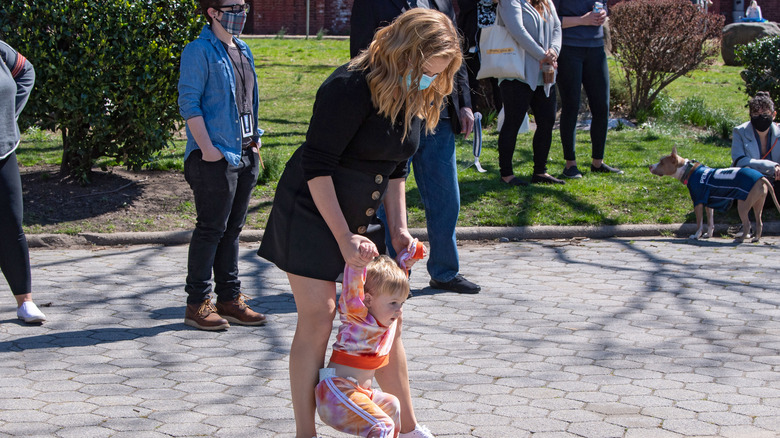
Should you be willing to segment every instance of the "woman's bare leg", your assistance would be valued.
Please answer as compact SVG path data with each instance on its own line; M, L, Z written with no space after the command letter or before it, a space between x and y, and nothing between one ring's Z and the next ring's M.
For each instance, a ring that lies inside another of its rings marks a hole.
M413 431L417 423L413 408L409 381L407 361L406 355L401 336L402 319L399 319L397 331L389 358L389 363L380 369L376 370L375 377L382 391L395 395L399 399L401 411L401 433L407 433Z
M290 384L296 427L296 438L310 438L316 436L315 417L315 387L318 382L318 372L324 365L325 355L336 311L336 283L299 276L287 273L297 309L297 325L290 352L289 364Z

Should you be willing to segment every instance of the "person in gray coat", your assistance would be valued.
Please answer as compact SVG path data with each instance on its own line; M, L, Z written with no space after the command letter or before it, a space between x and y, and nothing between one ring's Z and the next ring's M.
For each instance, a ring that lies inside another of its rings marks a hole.
M768 93L760 91L749 102L750 121L734 128L731 153L734 167L747 167L757 170L774 183L775 191L780 187L780 141L780 128L777 123L773 122L777 114L772 99Z
M501 181L511 186L526 186L527 182L514 176L512 164L518 131L530 106L533 111L537 128L533 138L533 155L534 167L531 183L564 184L562 180L556 178L547 173L546 165L552 139L552 131L556 116L556 99L554 81L547 83L543 80L542 67L548 65L557 68L557 58L561 48L562 38L561 23L551 0L500 0L498 4L497 24L503 24L525 53L524 78L499 78L499 85L505 112L505 120L500 131L498 140L499 162Z

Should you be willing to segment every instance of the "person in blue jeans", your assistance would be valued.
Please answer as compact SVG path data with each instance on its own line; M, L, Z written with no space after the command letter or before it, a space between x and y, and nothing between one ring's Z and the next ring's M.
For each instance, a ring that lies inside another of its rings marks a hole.
M256 326L266 324L265 316L252 310L246 303L246 297L241 293L238 266L239 234L245 222L250 198L258 178L260 138L263 132L258 126L258 89L253 57L247 45L238 38L246 21L249 5L242 0L200 0L200 11L208 21L197 38L185 47L181 59L178 102L181 115L186 120L185 178L193 190L197 219L189 249L185 291L188 295L184 324L203 330L224 330L231 323ZM217 300L216 307L211 299L213 270Z
M455 232L460 206L460 199L455 152L455 133L464 133L466 138L472 131L474 123L466 63L464 63L456 75L454 89L442 111L434 134L421 134L419 148L410 161L424 206L430 251L427 267L431 278L430 286L435 289L472 294L478 293L481 288L460 274L459 260ZM352 9L350 37L350 56L354 57L369 45L377 28L387 25L397 16L412 8L419 7L437 10L447 15L455 23L455 13L451 0L355 0ZM395 256L388 235L387 244L391 257ZM377 215L384 221L382 208Z
M558 71L557 82L561 100L560 132L565 162L563 176L576 179L582 177L582 173L577 167L575 151L577 121L580 104L581 90L584 86L592 117L590 133L592 149L591 172L623 174L623 171L608 165L603 161L609 118L609 73L604 44L604 35L603 26L607 18L605 6L598 7L595 0L552 0L563 27L563 43L558 59ZM602 0L604 6L606 1Z

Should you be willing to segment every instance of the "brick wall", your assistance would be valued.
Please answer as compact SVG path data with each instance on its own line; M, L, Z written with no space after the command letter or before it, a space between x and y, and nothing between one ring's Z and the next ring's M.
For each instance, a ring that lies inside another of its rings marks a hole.
M247 32L255 34L277 34L283 26L286 30L286 34L295 35L306 35L306 0L248 0L252 5L252 20L247 26ZM348 35L350 14L353 0L310 0L309 35L316 35L320 29L325 29L329 35ZM771 21L780 22L780 0L757 0L762 9L763 17ZM732 15L734 0L713 0L713 5L708 9L713 13L725 15L727 25L733 21ZM750 0L743 0L744 4L743 13L749 4ZM610 5L624 0L607 0Z
M306 0L251 0L252 8L252 23L246 28L255 34L276 34L284 27L286 34L295 35L306 35ZM309 35L316 35L320 29L325 29L329 35L345 35L349 33L349 22L352 0L309 0Z

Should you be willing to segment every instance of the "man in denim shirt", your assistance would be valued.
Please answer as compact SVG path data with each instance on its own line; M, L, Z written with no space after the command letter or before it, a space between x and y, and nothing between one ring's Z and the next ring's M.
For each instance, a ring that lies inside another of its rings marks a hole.
M238 275L238 256L239 234L245 222L249 201L259 173L259 141L263 132L258 126L258 90L253 57L247 45L237 38L244 26L249 6L242 0L200 0L200 9L208 21L198 38L187 45L182 53L178 101L181 115L186 121L185 177L193 191L197 215L197 223L190 243L185 291L188 295L184 323L202 330L221 330L229 327L229 322L245 325L263 325L266 321L265 316L250 309L241 293ZM216 307L211 300L211 275L213 269L217 300Z

